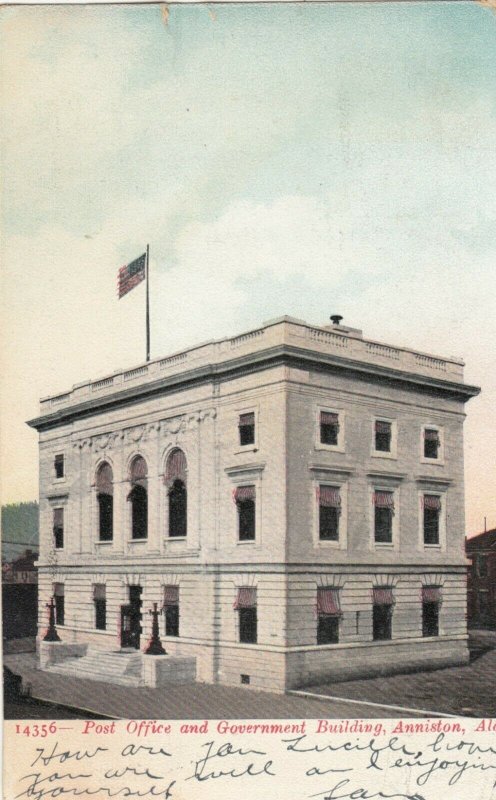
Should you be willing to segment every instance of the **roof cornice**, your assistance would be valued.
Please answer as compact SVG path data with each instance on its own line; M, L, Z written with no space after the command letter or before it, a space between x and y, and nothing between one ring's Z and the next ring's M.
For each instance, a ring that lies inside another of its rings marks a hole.
M224 380L281 365L316 369L323 372L338 373L381 384L401 386L432 395L446 397L464 402L479 394L480 389L472 385L430 377L334 355L313 351L287 344L281 344L217 363L204 365L155 380L60 408L53 412L39 416L28 421L28 425L40 431L48 430L81 418L90 417L101 412L120 408L177 390L216 381Z

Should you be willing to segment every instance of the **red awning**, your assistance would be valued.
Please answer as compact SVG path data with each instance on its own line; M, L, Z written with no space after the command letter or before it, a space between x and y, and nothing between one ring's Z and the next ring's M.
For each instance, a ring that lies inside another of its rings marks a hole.
M113 494L113 475L111 466L105 462L99 468L97 474L96 485L98 493L107 494Z
M333 412L321 411L320 420L321 424L328 425L338 425L338 414Z
M391 605L394 603L393 590L391 587L378 587L373 589L373 601L374 605Z
M422 589L422 602L428 602L439 603L441 600L441 592L440 587L434 586L423 586Z
M317 499L320 506L340 508L341 506L341 497L339 488L323 485L322 485L317 488Z
M337 616L342 614L340 607L339 596L339 590L334 588L319 587L317 591L317 613L332 615Z
M236 488L233 492L233 499L235 503L244 501L249 500L255 500L255 487L251 485L252 486L241 486Z
M382 433L387 434L391 432L391 423L386 421L376 420L375 425L375 431L378 433Z
M394 496L392 492L382 491L375 491L373 495L373 503L376 507L394 509Z
M144 486L146 486L147 471L147 467L145 459L141 456L136 456L133 460L131 465L130 476L131 482L136 485L137 484Z
M247 608L251 608L256 607L257 602L256 587L242 587L238 589L236 600L233 605L233 609Z
M439 511L441 510L441 498L436 495L423 495L423 508Z
M186 481L187 467L186 457L182 450L178 449L174 449L170 454L167 460L165 479L166 483L170 483L176 480Z
M173 606L178 605L179 599L179 587L176 585L164 586L164 606Z

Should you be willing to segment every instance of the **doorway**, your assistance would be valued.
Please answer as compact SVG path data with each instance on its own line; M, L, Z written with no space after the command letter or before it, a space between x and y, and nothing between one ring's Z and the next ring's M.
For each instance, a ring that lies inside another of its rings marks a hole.
M142 631L141 625L142 615L141 611L142 607L142 586L129 586L129 603L121 606L121 648L132 648L139 649L140 645L140 635Z

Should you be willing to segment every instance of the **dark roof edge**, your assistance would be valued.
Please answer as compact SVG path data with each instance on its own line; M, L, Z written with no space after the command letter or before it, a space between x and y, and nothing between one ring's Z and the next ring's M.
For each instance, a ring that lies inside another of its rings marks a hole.
M480 388L471 385L424 376L364 362L360 362L334 355L330 356L290 345L277 345L277 346L245 355L228 361L203 366L154 381L127 388L121 391L84 401L78 404L59 409L55 412L38 416L26 422L29 426L40 431L59 426L77 418L91 416L101 411L129 405L134 402L165 392L174 390L181 386L188 387L217 379L226 379L237 373L244 374L282 364L289 364L305 366L311 365L323 371L334 371L366 377L370 380L383 383L393 381L397 384L403 384L425 392L448 396L464 402L479 394Z

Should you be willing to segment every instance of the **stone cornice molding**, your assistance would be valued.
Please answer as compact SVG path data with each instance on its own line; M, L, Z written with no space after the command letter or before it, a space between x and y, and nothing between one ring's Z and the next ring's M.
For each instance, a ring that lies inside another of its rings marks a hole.
M312 351L292 345L282 344L216 363L205 365L156 380L125 388L104 396L91 398L56 410L28 421L30 426L40 431L47 430L76 419L87 418L111 409L128 406L136 401L175 392L180 389L227 379L277 366L289 366L315 369L335 374L339 373L389 386L393 385L414 389L418 392L448 397L464 402L479 393L479 388L464 383L432 377L371 363L355 360L341 356Z

